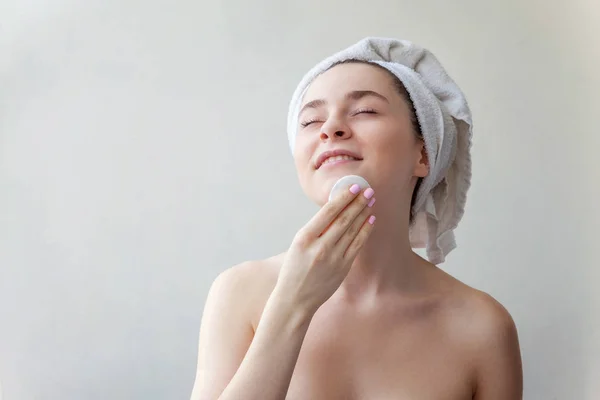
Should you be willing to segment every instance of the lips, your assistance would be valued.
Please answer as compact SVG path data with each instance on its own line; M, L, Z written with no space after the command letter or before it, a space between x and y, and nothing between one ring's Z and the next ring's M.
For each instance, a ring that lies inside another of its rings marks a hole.
M319 169L322 165L333 162L345 160L354 161L359 161L363 159L357 154L348 150L340 149L335 149L337 150L328 151L321 153L318 157L315 163L315 169Z
M321 166L324 165L338 161L347 160L352 160L356 161L357 159L351 156L345 155L340 155L336 156L333 156L326 159L325 159L321 165Z

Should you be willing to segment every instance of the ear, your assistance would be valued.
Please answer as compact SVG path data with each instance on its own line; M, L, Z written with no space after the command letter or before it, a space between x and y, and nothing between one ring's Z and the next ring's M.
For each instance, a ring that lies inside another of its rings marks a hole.
M418 146L419 156L418 154L416 165L415 163L414 176L422 178L426 177L429 173L429 160L424 141L420 140Z

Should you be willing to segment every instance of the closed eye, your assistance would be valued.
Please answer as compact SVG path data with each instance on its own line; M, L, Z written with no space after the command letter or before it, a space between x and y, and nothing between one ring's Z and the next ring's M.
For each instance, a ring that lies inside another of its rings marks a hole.
M300 124L302 127L306 127L314 123L319 122L319 120L317 119L312 119L305 121L300 123Z
M359 114L377 114L377 113L374 109L370 108L362 108L357 110L356 110L350 115L355 116ZM314 123L321 122L319 119L313 118L306 121L301 122L300 124L303 128L308 126Z
M370 108L362 108L357 110L351 115L366 114L376 114L376 112L374 109Z

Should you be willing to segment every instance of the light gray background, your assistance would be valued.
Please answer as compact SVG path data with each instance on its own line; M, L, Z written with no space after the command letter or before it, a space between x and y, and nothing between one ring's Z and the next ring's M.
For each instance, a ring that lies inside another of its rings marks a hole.
M473 180L466 215L457 233L459 247L442 267L469 284L491 293L509 309L519 327L525 370L525 399L598 399L600 395L600 307L597 234L600 223L598 201L600 174L598 122L600 81L600 5L596 0L530 1L431 0L309 1L296 2L266 1L0 0L0 374L5 400L189 399L195 371L198 327L207 290L217 273L242 260L264 257L285 249L295 232L315 211L299 189L286 141L285 123L288 101L302 74L318 60L368 35L389 36L413 40L433 50L466 93L474 114Z

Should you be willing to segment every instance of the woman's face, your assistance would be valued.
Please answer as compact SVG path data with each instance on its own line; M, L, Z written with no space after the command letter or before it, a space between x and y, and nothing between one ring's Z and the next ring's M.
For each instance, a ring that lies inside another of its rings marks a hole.
M315 79L304 96L299 116L298 129L294 151L294 157L300 184L307 195L319 205L325 204L333 184L343 176L352 174L364 177L374 189L379 202L383 197L398 201L410 201L417 178L426 176L428 169L422 141L416 137L411 121L409 107L396 88L392 77L382 68L362 63L348 63L335 66Z

